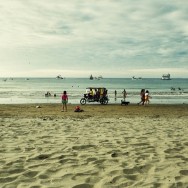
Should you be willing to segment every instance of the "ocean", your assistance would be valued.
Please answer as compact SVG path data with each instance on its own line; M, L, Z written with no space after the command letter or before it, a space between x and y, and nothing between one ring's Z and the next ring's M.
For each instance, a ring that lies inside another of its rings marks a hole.
M87 78L66 78L62 79L50 78L10 78L6 79L2 78L0 80L0 104L16 104L33 103L37 104L46 103L61 103L61 95L64 90L66 90L68 94L69 98L69 103L75 104L79 104L81 99L86 91L86 87L105 87L108 91L109 103L115 103L120 104L123 97L122 91L125 89L127 93L126 101L128 101L132 104L137 104L140 100L140 90L145 89L149 90L151 98L150 100L151 104L188 104L188 78L176 78L169 80L162 80L159 78L146 78L134 80L130 78L109 78L97 79L91 80ZM51 93L51 97L45 97L45 93L49 92ZM117 98L115 101L115 89L117 92ZM56 96L55 98L54 93Z

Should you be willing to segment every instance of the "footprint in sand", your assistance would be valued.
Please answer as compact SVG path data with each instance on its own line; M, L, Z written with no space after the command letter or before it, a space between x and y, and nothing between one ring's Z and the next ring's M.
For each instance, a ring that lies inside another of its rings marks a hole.
M180 170L180 174L186 176L188 176L188 170Z

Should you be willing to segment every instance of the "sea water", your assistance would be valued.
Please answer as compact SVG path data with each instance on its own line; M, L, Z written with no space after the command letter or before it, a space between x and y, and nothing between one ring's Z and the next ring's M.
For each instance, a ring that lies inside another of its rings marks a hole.
M61 103L61 95L64 90L66 90L68 94L69 98L69 103L75 104L79 104L81 99L86 91L86 87L105 87L108 91L109 103L120 103L123 98L122 92L125 89L127 93L126 101L128 101L132 104L137 104L140 100L140 90L143 89L149 90L150 94L152 98L150 100L151 104L188 104L188 78L181 79L176 78L169 80L162 80L158 78L149 78L133 80L130 78L109 78L97 79L91 80L87 78L66 78L62 79L50 78L10 78L6 79L2 78L0 80L0 104L12 104L35 103ZM51 96L45 98L45 93L51 92ZM115 100L115 89L117 92L117 97Z

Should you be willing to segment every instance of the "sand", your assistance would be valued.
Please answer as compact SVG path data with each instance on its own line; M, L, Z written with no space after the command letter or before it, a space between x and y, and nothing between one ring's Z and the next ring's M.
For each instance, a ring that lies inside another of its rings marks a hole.
M0 105L0 188L67 188L108 188L141 187L147 188L156 187L160 187L164 188L168 187L175 188L188 187L188 105L156 105L142 106L130 105L126 106L116 105L92 105L80 106L85 112L78 113L74 112L75 105L68 105L68 112L61 112L61 105L57 104L29 104L25 105ZM42 108L35 108L39 106Z

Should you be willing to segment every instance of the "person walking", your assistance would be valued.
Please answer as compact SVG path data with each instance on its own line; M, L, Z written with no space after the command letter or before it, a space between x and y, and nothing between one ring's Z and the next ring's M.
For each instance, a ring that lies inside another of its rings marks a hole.
M62 112L64 112L64 109L67 113L67 106L68 100L68 96L66 91L64 91L61 97L62 101L62 106L63 104L62 108Z
M150 100L148 100L152 97L149 95L149 91L147 89L145 93L145 98L144 105L145 105L149 104Z
M145 89L141 89L140 95L141 99L141 100L138 104L138 105L142 104L140 105L144 105L145 99Z
M127 93L125 89L124 89L122 93L123 93L123 96L124 102L127 95Z

